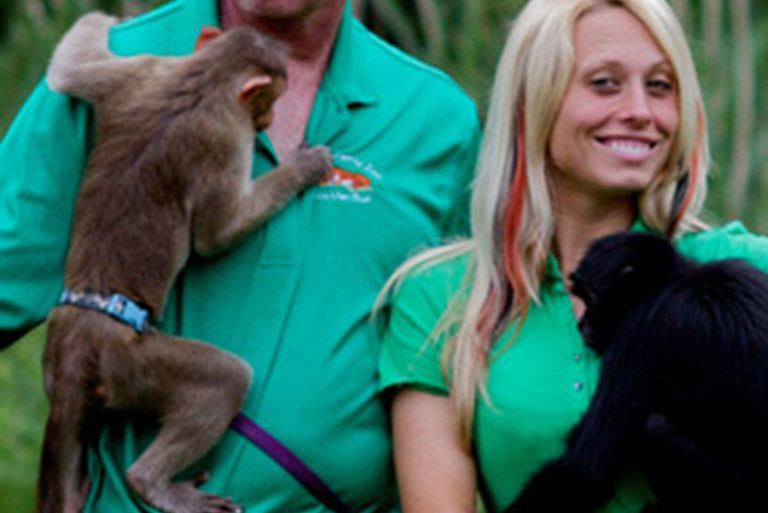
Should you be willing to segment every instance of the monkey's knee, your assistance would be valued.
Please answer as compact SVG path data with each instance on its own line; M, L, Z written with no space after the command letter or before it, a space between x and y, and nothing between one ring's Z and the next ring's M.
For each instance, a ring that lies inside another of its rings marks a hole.
M217 356L215 363L211 362L209 371L212 372L212 379L207 383L210 391L209 400L216 402L221 401L222 405L226 403L231 403L233 408L239 408L247 395L252 379L252 369L244 360L230 353L217 350Z
M226 424L241 409L251 385L252 375L252 370L245 362L234 356L227 355L226 364L221 366L219 376L214 383L209 384L207 394L197 395L198 398L204 395L207 399L200 400L208 403L208 408L218 412L223 417L228 417Z
M162 402L169 407L163 413L163 424L182 426L195 425L197 429L219 429L219 424L225 427L234 416L242 407L250 387L252 378L252 370L246 362L232 354L207 346L203 352L199 353L197 361L188 362L195 367L189 370L198 374L201 379L168 384L160 393L168 394L168 399ZM209 411L211 415L189 415L194 411Z
M232 356L231 359L231 371L229 374L230 385L234 395L239 398L239 407L245 399L250 387L252 380L252 369L246 362L239 358Z

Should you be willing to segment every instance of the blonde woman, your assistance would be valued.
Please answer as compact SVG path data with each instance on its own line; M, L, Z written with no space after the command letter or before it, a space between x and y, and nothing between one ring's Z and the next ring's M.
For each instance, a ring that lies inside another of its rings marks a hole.
M430 252L406 263L390 282L392 305L380 366L382 388L392 400L395 463L405 513L473 512L478 489L490 513L506 509L540 466L564 452L566 435L587 409L598 378L600 359L585 347L576 326L585 306L569 292L567 277L593 239L626 229L659 232L673 239L681 252L699 261L738 256L768 270L768 239L747 233L740 223L708 229L697 217L705 195L708 160L706 121L699 84L683 31L665 0L530 0L514 23L498 66L473 198L473 237ZM630 464L620 477L604 512L638 512L653 499L643 477Z

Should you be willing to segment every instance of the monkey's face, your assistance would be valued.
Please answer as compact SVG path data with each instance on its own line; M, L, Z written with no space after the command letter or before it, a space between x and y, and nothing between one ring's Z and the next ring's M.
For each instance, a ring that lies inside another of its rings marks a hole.
M621 233L600 239L592 244L571 276L572 292L584 301L586 310L579 323L580 330L587 344L599 354L605 351L624 320L635 308L657 292L667 281L678 265L678 258L669 242L657 236L643 233Z
M578 328L586 344L599 354L604 352L610 340L609 332L614 331L601 323L603 316L601 313L601 303L598 299L599 294L597 290L584 275L583 269L578 275L576 271L570 276L572 283L571 288L572 292L584 302L586 308L584 313L578 322Z
M243 109L250 117L253 127L258 131L268 127L273 118L272 107L275 101L286 88L286 51L281 45L248 26L237 26L207 40L193 56L194 65L205 70L206 75L216 77L225 88L235 84L239 89L237 107Z

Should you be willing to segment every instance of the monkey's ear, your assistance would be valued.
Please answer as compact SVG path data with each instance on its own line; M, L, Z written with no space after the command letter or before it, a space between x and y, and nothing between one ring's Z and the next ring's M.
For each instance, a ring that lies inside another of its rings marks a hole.
M259 89L272 83L272 77L268 75L256 75L249 79L242 88L239 94L239 99L246 102L253 94L257 93Z
M195 44L194 50L198 51L208 43L217 37L222 33L222 30L216 27L211 27L207 26L202 28L202 29Z

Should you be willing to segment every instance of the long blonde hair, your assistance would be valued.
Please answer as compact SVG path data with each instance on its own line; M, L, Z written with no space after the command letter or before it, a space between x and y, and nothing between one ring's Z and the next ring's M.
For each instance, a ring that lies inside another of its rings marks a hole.
M680 123L666 166L638 197L638 212L648 226L671 237L702 225L697 217L706 193L706 172L709 160L705 118L702 97L691 54L679 22L665 0L530 0L516 19L510 31L497 68L476 174L472 202L472 238L430 251L405 263L391 279L385 292L418 265L431 264L468 251L471 256L465 291L456 295L432 336L436 338L451 332L443 352L445 375L450 374L451 396L461 420L463 439L469 444L478 390L485 397L489 352L500 331L513 323L522 324L530 304L539 302L538 290L554 231L552 200L547 185L547 148L550 134L574 69L573 31L577 18L599 6L620 6L628 10L645 25L669 60L678 82ZM674 202L676 191L685 193ZM685 176L686 188L679 190Z

